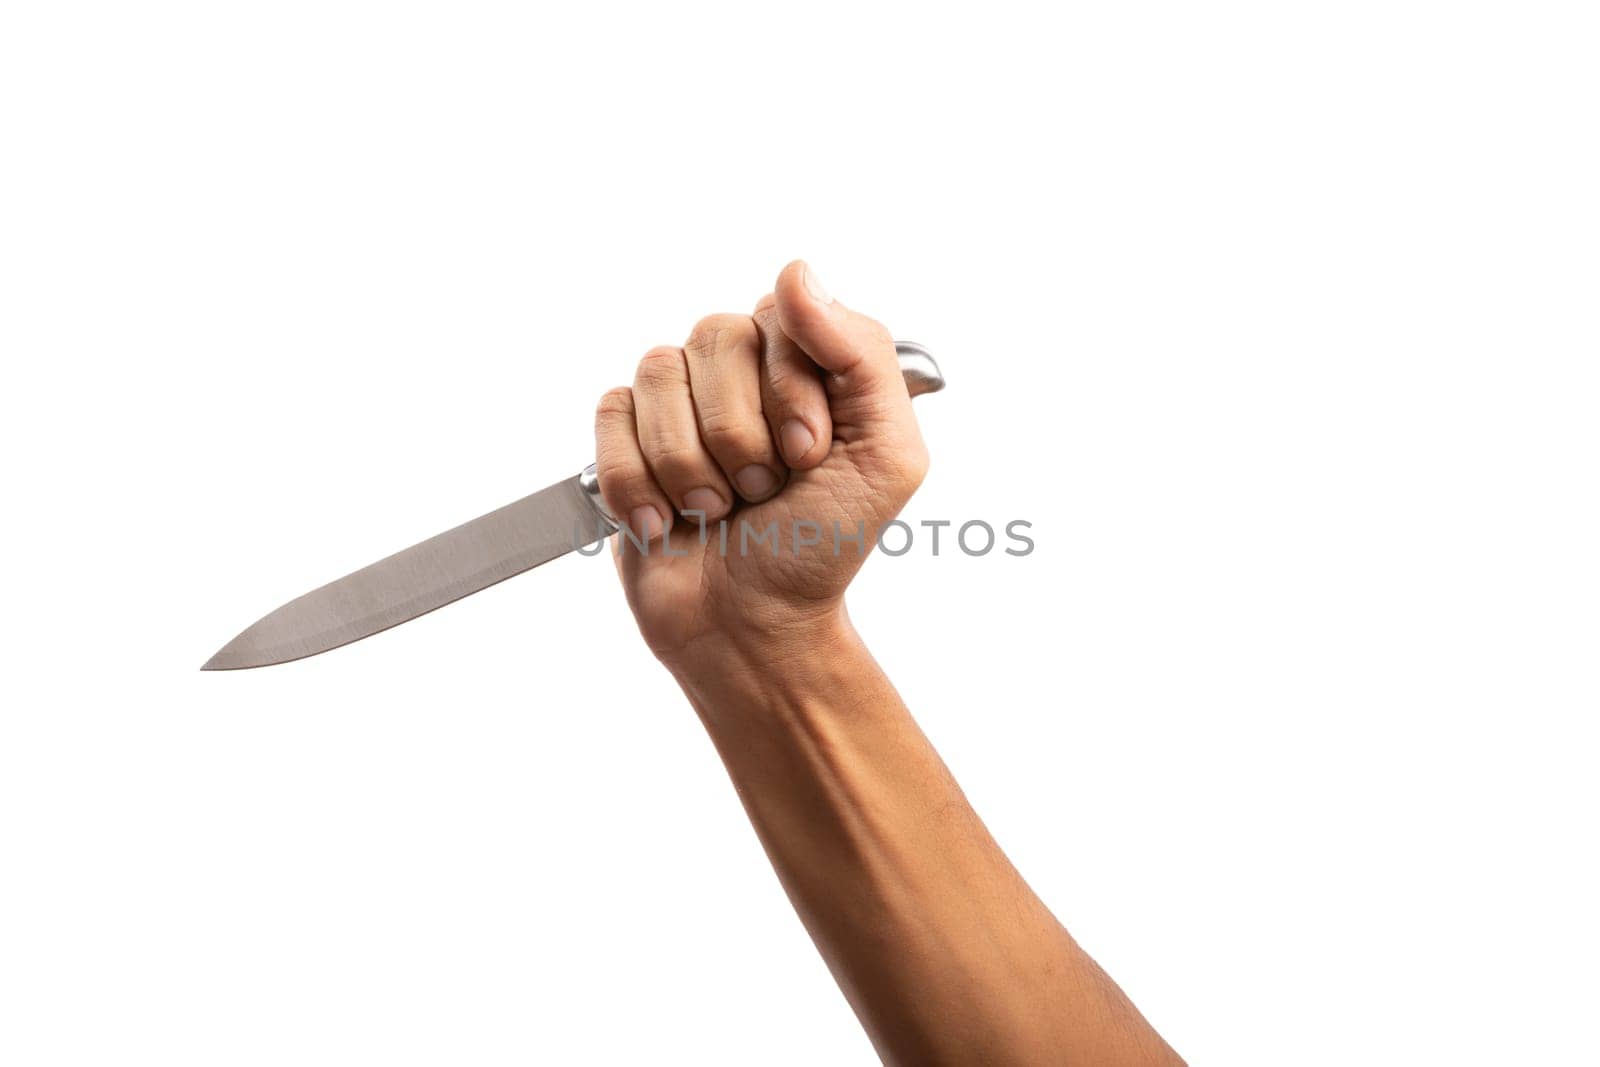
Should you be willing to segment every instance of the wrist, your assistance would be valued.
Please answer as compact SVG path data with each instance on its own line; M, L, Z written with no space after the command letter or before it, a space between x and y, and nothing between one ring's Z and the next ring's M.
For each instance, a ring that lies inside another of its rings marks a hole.
M776 627L736 627L705 634L689 646L660 658L710 727L715 727L725 709L735 708L740 719L797 708L815 694L829 692L844 677L873 663L869 654L840 604L816 614L798 615Z
M842 599L799 607L791 605L762 605L759 611L746 606L729 618L716 617L702 621L692 637L673 648L654 647L656 657L681 681L732 670L772 671L819 648L843 642L854 636Z

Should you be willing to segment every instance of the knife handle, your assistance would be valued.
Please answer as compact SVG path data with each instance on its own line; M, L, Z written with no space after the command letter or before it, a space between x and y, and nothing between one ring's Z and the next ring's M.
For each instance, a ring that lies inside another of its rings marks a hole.
M912 398L942 390L946 383L938 364L924 347L916 343L896 341L895 347L903 377L909 393ZM592 463L579 474L579 484L600 516L614 527L620 525L617 517L613 515L601 496L596 465Z
M901 371L909 393L912 398L942 390L946 383L938 364L930 353L921 345L913 342L897 342L895 346Z

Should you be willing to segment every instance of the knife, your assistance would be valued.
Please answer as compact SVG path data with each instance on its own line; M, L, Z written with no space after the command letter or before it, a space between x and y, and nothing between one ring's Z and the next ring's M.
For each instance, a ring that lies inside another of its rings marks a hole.
M576 475L388 557L286 603L245 629L208 660L201 670L233 670L286 663L337 648L406 622L528 570L609 537L620 525L601 498L595 464ZM946 382L932 356L917 343L895 343L907 390L913 397L941 390Z

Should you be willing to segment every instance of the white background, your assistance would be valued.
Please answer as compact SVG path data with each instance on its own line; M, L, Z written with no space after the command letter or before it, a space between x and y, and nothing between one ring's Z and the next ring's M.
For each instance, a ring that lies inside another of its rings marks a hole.
M854 617L992 829L1033 885L1182 1053L1198 1064L1595 1062L1597 652L1600 267L1597 38L1590 5L1537 3L934 5L100 4L22 1L0 14L0 314L5 491L0 817L0 1061L10 1064L862 1063L872 1053L778 888L697 721L637 640L605 559L570 558L367 643L271 671L201 675L197 665L249 621L314 585L575 471L589 459L592 403L652 344L679 342L701 314L750 308L790 257L807 256L835 295L937 351L952 387L920 404L935 470L906 517L1033 521L1035 555L877 559L852 592Z

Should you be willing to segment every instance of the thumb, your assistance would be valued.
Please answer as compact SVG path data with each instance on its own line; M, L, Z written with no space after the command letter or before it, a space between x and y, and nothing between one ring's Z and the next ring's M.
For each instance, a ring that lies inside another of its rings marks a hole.
M881 323L846 307L830 296L811 267L802 260L795 260L782 270L774 289L776 309L781 331L796 343L812 361L834 376L829 391L839 397L893 400L896 406L909 401L892 337Z

